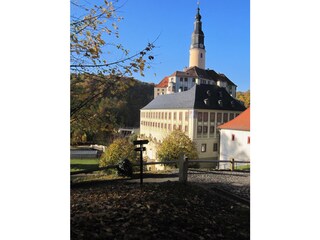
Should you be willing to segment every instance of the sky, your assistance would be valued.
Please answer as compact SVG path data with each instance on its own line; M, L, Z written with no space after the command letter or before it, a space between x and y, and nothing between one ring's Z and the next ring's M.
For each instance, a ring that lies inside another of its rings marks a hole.
M120 0L115 6L122 6L118 10L118 15L125 19L118 23L120 36L119 41L124 47L134 53L143 49L147 43L155 41L156 48L152 52L155 58L151 64L151 69L146 69L144 78L140 74L133 75L137 79L147 82L159 83L164 77L170 75L176 71L181 70L189 65L189 49L191 42L191 37L197 6L197 0L124 0ZM200 13L202 17L202 21L203 31L205 35L206 59L206 67L215 70L216 72L223 73L238 86L238 91L247 91L250 87L250 0L200 0ZM93 1L98 4L100 1Z

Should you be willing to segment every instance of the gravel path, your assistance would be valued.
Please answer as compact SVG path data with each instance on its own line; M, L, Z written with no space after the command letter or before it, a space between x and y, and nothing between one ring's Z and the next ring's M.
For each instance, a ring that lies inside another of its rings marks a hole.
M219 171L204 170L192 169L188 169L188 182L192 182L204 184L208 186L216 187L220 189L228 191L241 197L250 200L250 172L241 172Z

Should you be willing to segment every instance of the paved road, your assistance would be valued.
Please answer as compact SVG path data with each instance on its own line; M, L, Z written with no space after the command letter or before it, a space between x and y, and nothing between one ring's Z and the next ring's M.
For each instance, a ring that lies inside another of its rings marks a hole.
M188 182L190 182L204 185L206 187L215 187L224 190L228 191L246 199L250 199L250 172L243 172L219 171L215 171L200 169L189 169L188 174ZM146 173L143 182L146 183L157 182L178 181L178 170L174 170L170 173L166 174L150 174ZM136 178L138 179L126 180L129 182L140 182L140 178Z

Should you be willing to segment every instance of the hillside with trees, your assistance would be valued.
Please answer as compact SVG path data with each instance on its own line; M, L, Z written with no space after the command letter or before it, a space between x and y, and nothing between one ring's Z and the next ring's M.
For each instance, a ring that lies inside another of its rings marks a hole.
M140 119L140 109L149 103L153 98L153 92L154 84L141 82L132 78L120 78L108 76L103 76L103 79L109 78L108 82L101 80L99 75L75 74L71 74L71 109L75 110L79 108L71 118L71 144L90 143L96 143L105 144L111 141L116 134L119 127L139 127ZM85 99L89 99L92 95L92 88L97 92L102 93L92 101L84 105Z
M250 107L250 90L249 90L245 92L240 92L240 91L236 93L236 99L237 99L243 102L246 108Z

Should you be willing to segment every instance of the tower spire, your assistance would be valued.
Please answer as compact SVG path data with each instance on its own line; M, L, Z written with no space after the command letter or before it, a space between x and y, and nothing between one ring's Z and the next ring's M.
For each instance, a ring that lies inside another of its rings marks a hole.
M205 53L204 38L204 34L202 30L202 24L199 5L201 5L200 4L199 0L197 2L197 12L195 18L194 26L194 30L192 34L190 50L189 67L196 66L200 68L205 69Z

